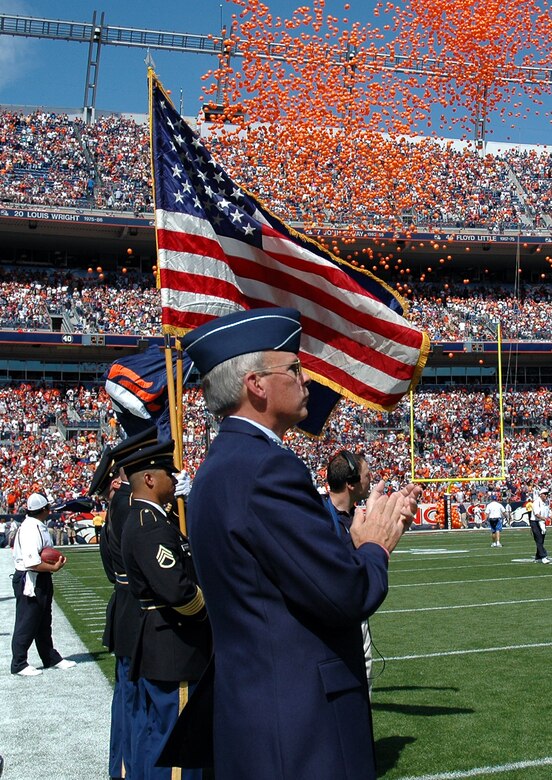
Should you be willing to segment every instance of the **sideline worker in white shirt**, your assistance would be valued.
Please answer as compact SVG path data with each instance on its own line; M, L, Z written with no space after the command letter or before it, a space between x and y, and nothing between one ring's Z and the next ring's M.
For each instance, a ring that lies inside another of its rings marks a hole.
M550 514L550 508L548 504L548 496L549 490L544 487L535 492L533 500L531 517L530 518L530 526L536 546L535 562L540 562L544 564L550 564L547 551L544 545L546 530L546 521Z
M16 535L13 550L13 554L16 570L13 577L13 587L16 599L16 613L12 644L11 673L23 676L35 676L43 673L27 662L28 651L34 640L39 655L45 668L52 667L60 669L67 669L76 666L76 662L64 659L54 647L52 637L52 606L53 592L52 573L61 569L65 564L67 559L62 555L55 564L42 562L40 554L44 547L52 546L49 532L46 525L50 507L46 496L39 493L32 493L27 500L27 514Z
M493 541L492 542L491 547L502 547L500 540L500 533L502 529L503 521L506 511L504 506L497 500L495 495L493 494L490 501L485 508L486 519L490 527Z

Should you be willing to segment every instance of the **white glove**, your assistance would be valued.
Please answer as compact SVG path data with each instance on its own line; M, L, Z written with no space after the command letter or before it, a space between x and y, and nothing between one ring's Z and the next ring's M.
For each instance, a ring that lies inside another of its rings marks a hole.
M175 475L177 480L174 494L176 498L183 496L187 497L190 492L191 488L191 480L190 476L184 468L182 471Z

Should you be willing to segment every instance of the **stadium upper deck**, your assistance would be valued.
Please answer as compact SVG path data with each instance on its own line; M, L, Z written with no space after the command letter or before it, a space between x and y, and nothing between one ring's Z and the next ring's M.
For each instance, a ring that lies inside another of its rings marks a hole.
M12 332L11 342L3 332L1 350L2 378L14 373L13 359L41 356L37 376L84 378L81 366L91 366L91 376L102 372L94 367L112 359L112 349L136 349L158 329L159 313L149 302L150 289L140 289L137 297L146 307L133 304L133 323L117 316L122 286L107 279L103 286L100 272L120 277L124 268L149 275L156 261L150 183L148 130L141 117L106 114L89 127L76 113L10 108L0 112L0 264L84 272L87 291L82 301L73 303L73 316L50 330L57 291L45 312L27 304L16 290L6 306L4 328L20 328L23 314L27 319L24 331L36 327L39 334ZM365 225L352 230L346 224L347 215L332 212L330 203L323 223L312 232L348 258L363 263L392 284L401 279L406 285L452 278L465 288L443 313L441 301L417 300L413 310L423 327L429 327L437 343L430 362L447 365L447 354L454 354L460 371L473 370L475 380L481 360L472 354L471 342L487 341L500 311L507 319L506 338L521 339L548 339L548 294L532 309L507 303L515 299L518 279L541 286L549 280L552 242L552 148L493 148L493 154L480 158L468 145L458 142L444 146L429 139L402 140L404 153L411 149L426 159L425 201L413 202L411 216L404 216L404 234L385 219L392 204L381 202L381 216L367 214ZM217 151L237 178L263 197L285 220L301 226L308 220L308 199L300 204L288 201L285 175L275 181L266 169L251 166L239 145L229 148L219 143ZM465 312L465 295L481 294L490 279L512 287L501 304L478 305L477 317ZM526 373L536 361L541 367L534 381L547 381L542 373L551 361L532 349L519 358ZM15 368L18 378L31 378L28 365ZM106 305L100 312L94 302L99 291ZM439 341L448 344L446 353L439 352ZM45 365L54 358L56 367ZM524 372L522 381L532 381Z
M148 134L143 116L99 115L95 125L84 125L77 112L11 107L0 112L0 228L3 240L2 261L39 264L52 267L98 265L113 270L127 265L148 272L155 263ZM365 213L364 223L351 228L346 215L328 208L321 223L307 230L346 256L364 262L383 278L402 264L418 276L452 260L473 279L487 267L497 273L503 270L502 281L512 281L512 270L520 263L533 282L549 271L548 246L552 246L552 147L489 146L491 153L482 159L468 144L458 141L443 145L427 138L400 142L406 155L410 148L425 160L426 179L413 195L410 211L402 215L403 229L399 233L390 202L381 202L378 214ZM289 185L284 174L279 179L261 166L251 167L242 148L219 146L217 152L236 178L261 196L276 213L300 228L311 221L308 192L300 202L289 199Z
M4 109L0 114L0 202L9 205L68 207L142 213L152 210L148 128L146 122L120 115L101 115L89 126L76 116L43 109L29 111ZM384 140L380 153L420 157L424 179L411 194L408 211L402 214L405 226L411 224L444 230L475 229L500 234L508 230L524 232L552 229L552 147L489 146L489 153L482 157L468 144L460 142L441 143L427 138ZM208 140L220 160L242 184L258 194L281 218L293 222L320 222L310 210L311 193L305 190L298 195L282 170L277 177L266 165L251 165L246 144L235 139L229 146L214 135ZM359 228L381 230L398 215L388 195L377 200L377 213L368 205L361 220L356 216ZM320 226L348 226L351 212L342 213L327 203ZM338 187L340 183L337 162L330 158L323 162ZM202 125L202 134L207 136L209 125ZM365 190L370 188L370 181L364 181ZM351 191L350 200L352 205L356 198ZM356 173L362 181L363 170Z

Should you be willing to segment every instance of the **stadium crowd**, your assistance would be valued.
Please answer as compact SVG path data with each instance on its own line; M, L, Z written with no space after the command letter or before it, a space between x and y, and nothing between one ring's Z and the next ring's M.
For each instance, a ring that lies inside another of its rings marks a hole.
M82 130L82 139L92 158L98 183L95 194L96 207L139 212L151 209L151 183L149 155L149 132L147 126L120 116L105 116L97 119L94 124L84 126Z
M525 284L522 291L514 289L514 285L469 283L442 278L438 284L411 281L413 291L410 318L421 328L427 331L434 341L474 340L481 341L496 340L497 327L500 322L503 339L538 341L551 339L552 334L551 318L552 288L547 284Z
M0 110L0 205L21 204L141 212L152 209L148 132L147 125L119 115L101 117L92 125L85 125L80 119L39 110L29 113ZM23 496L38 489L46 490L56 504L84 494L103 445L121 436L103 387L12 385L0 388L0 508L7 513L19 512ZM424 157L427 179L412 204L412 219L429 226L481 227L496 232L523 226L529 229L552 226L552 154L544 150L511 150L492 156L427 140L417 142L416 155ZM23 270L0 266L0 329L27 331L52 330L52 315L63 316L63 328L71 332L160 335L160 301L152 276L136 272L103 274L77 269ZM424 500L440 500L447 486L430 480L461 476L474 478L470 498L484 500L490 485L476 478L495 476L501 471L496 392L468 388L442 389L423 385L416 394L415 427L415 472L428 481ZM497 323L501 322L503 339L551 340L552 287L547 284L510 285L458 279L452 274L439 276L438 282L408 278L410 318L435 341L495 340ZM393 488L411 477L410 412L406 400L392 413L373 412L343 400L315 448L306 436L293 431L288 442L307 463L320 490L325 484L324 463L341 447L365 452L374 479L381 475ZM513 497L524 495L528 481L545 479L552 464L550 389L516 388L505 393L504 423L508 433L505 444L508 493ZM299 203L290 198L284 171L276 180L268 167L251 164L244 147L213 144L223 163L285 219L307 219L309 194ZM206 414L200 390L189 388L186 393L185 466L192 478L216 429ZM347 222L347 214L326 212L329 223ZM395 141L406 154L414 141Z
M86 494L94 468L105 444L117 442L122 433L113 415L109 399L103 387L65 386L53 387L13 384L0 389L0 513L19 513L25 496L38 490L46 491L55 506ZM474 478L467 491L471 499L484 501L494 484L478 480L483 477L501 477L498 397L495 389L484 390L462 387L445 389L421 387L415 395L414 466L416 477L428 480L424 488L424 502L439 502L447 484L430 481L435 479ZM410 451L410 409L406 399L391 413L368 410L344 399L332 416L323 435L314 446L312 440L296 429L288 435L287 442L307 463L315 483L321 491L325 486L325 465L333 453L342 448L365 453L374 482L381 476L392 489L410 480L412 466ZM515 500L523 496L532 480L537 484L548 479L552 468L552 390L548 388L507 390L504 395L505 457L507 479L498 484ZM184 403L184 467L193 478L217 427L206 413L201 391L196 387L186 388Z
M386 140L379 156L392 158L398 153L411 160L415 149L418 162L417 171L422 178L412 190L408 211L415 225L430 225L436 228L484 227L492 232L499 233L524 225L528 227L545 226L550 215L550 154L527 154L510 151L506 154L480 156L470 148L459 149L428 139L413 141L402 138L393 141ZM276 178L273 170L258 160L252 162L247 149L237 143L227 146L211 141L211 145L237 180L256 193L284 220L309 221L317 195L317 183L312 183L312 192L305 188L300 200L295 199L283 169ZM367 228L381 226L381 215L395 214L394 198L375 191L371 193L372 211L366 206L356 206L352 197L345 198L348 207L343 212L326 205L323 209L326 222L347 225L360 219ZM333 183L336 188L343 185L339 174L340 162L330 158L325 165L333 172ZM358 169L358 184L366 192L370 192L371 183ZM535 180L539 189L548 192L548 198L537 197Z
M7 266L0 268L0 329L27 331L52 330L51 314L65 315L65 327L72 333L110 333L149 336L159 335L161 331L161 314L159 296L153 276L134 272L104 275L102 280L92 271L28 270ZM540 341L552 339L552 287L548 284L525 284L521 293L511 285L474 282L467 284L450 276L441 278L440 283L408 281L411 289L409 317L415 325L426 331L433 341L496 340L497 325L500 321L503 339Z
M68 207L89 206L93 204L93 167L80 138L82 127L81 120L71 120L64 114L57 114L40 110L27 114L17 111L5 111L0 112L0 171L1 177L0 200L7 203L45 205Z
M152 202L148 126L132 118L114 114L100 117L91 125L85 125L80 118L38 110L30 113L3 109L0 114L0 204L9 205L19 204L121 210L137 213L151 210ZM544 149L534 150L512 149L482 157L469 147L460 150L449 144L444 146L431 139L412 141L403 138L386 142L397 147L392 151L409 156L415 148L425 178L412 193L409 214L417 225L448 228L477 227L498 233L508 229L548 227L552 224L552 154ZM245 186L258 194L276 214L287 220L312 221L309 209L316 199L316 193L303 192L300 197L295 197L283 169L276 176L272 169L258 160L253 164L244 143L235 142L230 146L219 144L214 137L210 142L221 163ZM389 198L373 193L373 212L359 204L359 217L365 227L381 225L380 214L395 214L396 208ZM327 223L351 224L351 213L325 209L325 219ZM339 165L330 159L327 164L339 184ZM364 178L358 185L363 189L371 185Z

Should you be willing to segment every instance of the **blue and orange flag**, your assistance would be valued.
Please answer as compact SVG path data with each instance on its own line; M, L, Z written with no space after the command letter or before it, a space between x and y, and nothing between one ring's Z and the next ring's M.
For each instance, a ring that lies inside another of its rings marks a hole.
M104 376L106 390L110 397L117 419L128 436L137 435L154 423L158 429L158 437L160 441L171 438L166 366L164 354L157 346L151 346L146 351L117 360L110 367ZM183 370L186 375L191 364L190 358L184 356Z

